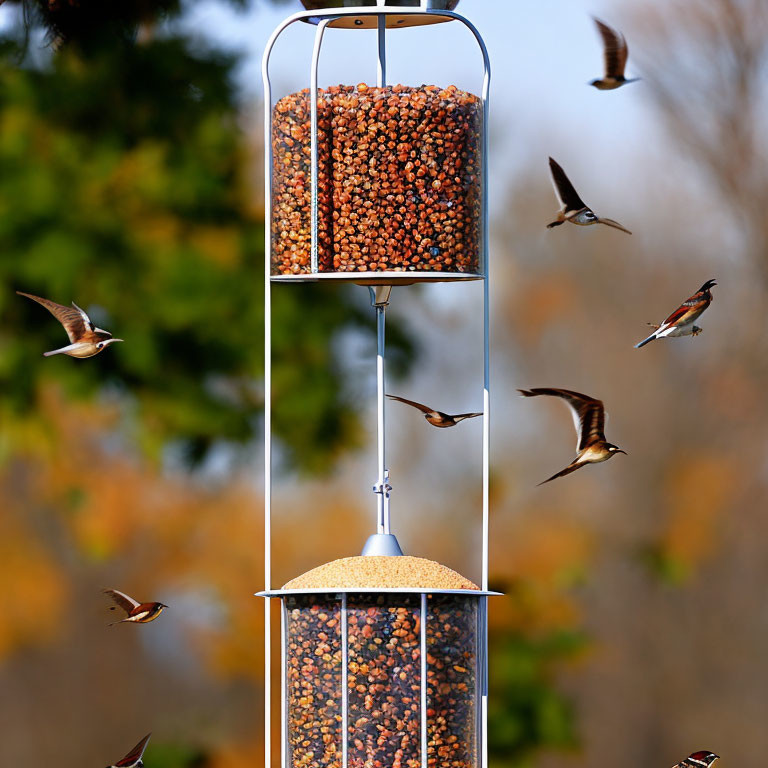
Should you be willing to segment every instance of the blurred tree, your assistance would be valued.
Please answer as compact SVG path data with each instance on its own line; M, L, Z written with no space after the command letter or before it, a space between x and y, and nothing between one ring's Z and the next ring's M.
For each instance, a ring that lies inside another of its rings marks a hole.
M55 381L71 396L97 398L109 392L130 410L130 425L144 451L156 457L170 444L192 462L203 460L216 442L249 442L259 430L261 408L263 221L245 181L250 149L238 121L238 104L231 77L235 57L193 47L188 39L172 33L135 42L138 25L179 14L179 3L169 0L110 3L85 0L28 4L27 22L33 31L42 23L59 46L43 66L17 66L23 35L19 26L4 39L0 61L0 274L5 290L0 300L4 323L0 346L4 418L36 418L36 399L41 383ZM311 286L275 290L274 326L275 432L285 442L287 463L312 472L328 468L342 448L354 444L358 429L357 413L345 396L343 367L330 342L339 331L353 329L372 338L373 316L353 290ZM66 304L75 299L96 321L127 341L119 351L84 363L65 358L43 361L40 353L61 343L63 330L37 306L13 295L12 289L26 290ZM395 324L388 335L396 366L407 358L410 346Z
M493 673L489 682L489 722L488 726L489 758L494 766L517 766L529 764L534 754L543 748L573 748L579 743L576 734L573 706L553 685L554 668L569 659L585 648L585 639L581 634L561 630L536 638L519 633L497 633L491 637L489 645L493 668Z
M669 128L669 136L696 162L696 171L703 170L742 230L747 252L765 286L768 282L768 178L763 168L768 151L766 110L767 91L765 73L768 62L768 5L762 0L675 0L671 2L637 4L633 19L639 61L650 87L646 89Z

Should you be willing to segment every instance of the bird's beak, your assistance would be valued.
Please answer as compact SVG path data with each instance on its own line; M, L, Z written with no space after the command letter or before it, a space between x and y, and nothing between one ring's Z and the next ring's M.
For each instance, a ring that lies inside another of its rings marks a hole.
M615 228L624 232L631 235L633 233L624 227L620 224L614 220L606 218L598 218L598 223L603 224Z
M125 340L118 338L113 338L109 340L112 342L122 342Z
M625 455L628 455L627 452L621 449L618 449L614 452L617 453L621 453Z

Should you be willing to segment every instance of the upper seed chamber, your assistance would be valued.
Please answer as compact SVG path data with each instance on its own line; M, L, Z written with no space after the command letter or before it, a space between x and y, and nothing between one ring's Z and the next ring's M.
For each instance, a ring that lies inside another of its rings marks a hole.
M482 100L453 86L444 89L434 85L372 87L362 84L355 86L336 85L318 92L318 273L380 272L459 273L470 275L481 272L482 222ZM274 107L272 126L272 276L311 274L311 136L309 91L305 89L280 99Z

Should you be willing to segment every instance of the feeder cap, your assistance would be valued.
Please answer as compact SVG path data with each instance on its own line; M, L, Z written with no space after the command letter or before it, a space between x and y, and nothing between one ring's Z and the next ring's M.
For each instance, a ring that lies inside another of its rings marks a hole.
M397 556L378 556L364 555L335 560L311 570L285 584L283 590L337 589L343 590L366 589L433 589L437 591L452 590L468 590L479 591L479 587L455 571L437 562L422 558L401 555Z
M421 0L416 6L413 0L386 0L385 5L378 5L376 0L300 0L306 10L319 14L303 20L316 24L323 18L333 18L334 10L343 14L330 22L329 26L356 29L377 29L377 17L370 13L385 12L385 24L388 29L393 29L451 21L451 16L441 15L441 12L452 12L460 0ZM360 15L355 14L359 8Z

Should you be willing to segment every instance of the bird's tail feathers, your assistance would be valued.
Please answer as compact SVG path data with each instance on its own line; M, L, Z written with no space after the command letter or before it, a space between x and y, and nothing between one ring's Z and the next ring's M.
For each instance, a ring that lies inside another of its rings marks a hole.
M567 475L580 468L584 464L580 463L573 463L564 469L553 475L547 479L537 484L537 487L550 482L555 479Z
M648 337L634 346L635 349L639 349L657 338L657 333L656 331Z

